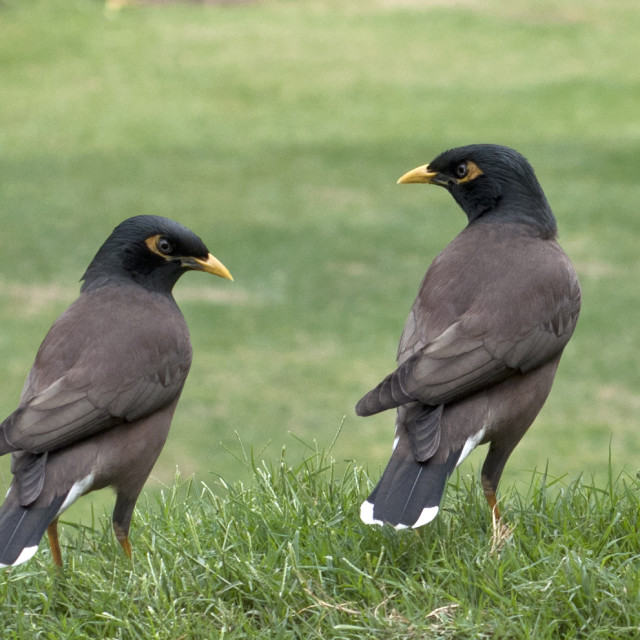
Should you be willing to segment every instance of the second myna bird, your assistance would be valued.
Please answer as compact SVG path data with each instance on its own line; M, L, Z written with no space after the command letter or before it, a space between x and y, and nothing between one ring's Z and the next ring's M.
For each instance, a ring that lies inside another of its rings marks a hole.
M357 415L366 416L397 407L396 436L392 456L377 486L361 507L361 519L368 524L390 524L397 528L418 527L431 521L437 514L448 476L478 444L490 444L481 474L483 491L495 516L499 517L496 492L506 461L539 412L549 394L562 353L575 328L581 304L580 289L574 267L558 243L555 217L530 164L515 150L498 145L481 144L452 149L401 177L399 183L424 183L444 186L467 215L468 225L434 260L425 276L407 320L398 350L398 367L357 403Z

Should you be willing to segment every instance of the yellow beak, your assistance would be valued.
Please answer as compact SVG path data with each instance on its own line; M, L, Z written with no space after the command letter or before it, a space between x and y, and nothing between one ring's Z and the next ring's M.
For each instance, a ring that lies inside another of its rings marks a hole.
M205 259L195 258L190 259L185 265L189 268L206 272L233 281L233 278L228 269L216 258L210 253Z
M399 178L397 182L398 184L417 183L434 183L435 179L439 174L437 172L429 170L429 165L422 165L406 173Z

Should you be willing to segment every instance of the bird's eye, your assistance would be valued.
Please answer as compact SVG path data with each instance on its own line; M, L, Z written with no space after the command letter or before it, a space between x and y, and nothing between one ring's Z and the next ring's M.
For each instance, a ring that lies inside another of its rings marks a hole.
M165 237L161 237L157 239L156 247L162 254L167 255L171 254L173 251L173 245L170 240Z
M466 177L468 173L468 166L466 162L462 162L456 166L455 170L455 174L458 179L462 179Z

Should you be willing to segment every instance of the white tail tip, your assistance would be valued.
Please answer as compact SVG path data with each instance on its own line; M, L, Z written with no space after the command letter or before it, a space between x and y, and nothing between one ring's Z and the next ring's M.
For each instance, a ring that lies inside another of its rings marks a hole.
M7 565L0 563L0 568L4 568L10 566L16 566L24 563L31 559L34 556L38 549L38 544L30 547L26 547L23 549L18 557L11 565Z

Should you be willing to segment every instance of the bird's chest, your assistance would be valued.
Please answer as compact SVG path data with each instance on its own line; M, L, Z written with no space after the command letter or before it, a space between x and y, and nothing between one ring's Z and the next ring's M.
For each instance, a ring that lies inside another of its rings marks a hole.
M111 376L116 370L120 379L136 378L142 375L156 377L164 383L167 377L186 376L191 364L192 351L188 329L182 314L172 300L152 295L125 295L120 290L115 292L98 290L94 295L81 296L54 324L41 345L26 385L32 393L46 387L64 375L83 376L89 381Z

